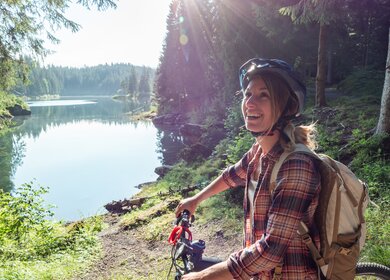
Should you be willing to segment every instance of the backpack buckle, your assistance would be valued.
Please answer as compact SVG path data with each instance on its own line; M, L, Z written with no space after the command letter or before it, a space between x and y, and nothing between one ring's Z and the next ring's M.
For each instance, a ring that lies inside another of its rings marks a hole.
M273 280L281 280L282 278L282 268L283 264L281 264L283 263L279 264L275 267L273 276Z
M309 234L305 233L307 234L302 235L301 237L303 241L305 244L309 244L312 243L312 240Z
M338 251L340 254L345 255L349 255L352 251L352 250L347 248L341 247L340 248Z

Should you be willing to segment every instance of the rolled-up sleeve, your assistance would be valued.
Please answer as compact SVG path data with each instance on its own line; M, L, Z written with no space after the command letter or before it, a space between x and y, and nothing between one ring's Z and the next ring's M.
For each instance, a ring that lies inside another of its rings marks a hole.
M231 255L228 261L228 266L230 271L235 279L248 279L262 271L270 271L281 263L288 247L293 238L296 237L298 224L302 219L314 197L319 192L320 184L320 176L314 165L313 159L306 155L300 154L295 154L283 163L277 177L276 186L271 198L271 204L268 213L267 227L265 232L262 237L249 247Z
M246 178L249 164L254 157L259 148L258 144L254 144L248 152L244 154L244 156L235 164L226 168L222 173L222 177L226 184L232 188L238 186L242 186L246 184Z

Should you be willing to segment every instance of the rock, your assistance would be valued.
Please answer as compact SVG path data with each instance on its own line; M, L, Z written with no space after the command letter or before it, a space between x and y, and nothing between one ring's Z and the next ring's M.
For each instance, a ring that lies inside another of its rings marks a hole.
M162 166L156 167L154 171L158 176L159 174L159 179L163 178L171 169L172 171L173 166L168 165L164 165Z
M18 116L31 115L31 111L23 108L18 104L16 104L12 107L8 107L7 109L13 117L14 116Z
M186 123L182 125L181 126L179 130L180 133L183 137L183 141L184 143L189 145L194 144L199 142L202 135L205 131L205 129L202 125L187 123Z

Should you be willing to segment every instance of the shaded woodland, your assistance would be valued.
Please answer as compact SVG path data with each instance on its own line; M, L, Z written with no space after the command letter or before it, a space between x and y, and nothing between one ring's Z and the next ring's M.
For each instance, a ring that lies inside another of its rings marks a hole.
M163 115L169 113L182 114L192 122L209 125L223 120L230 133L236 134L239 114L235 92L239 89L238 80L238 67L252 57L278 58L289 62L303 76L307 83L316 107L327 106L325 87L332 87L351 95L375 94L381 96L384 80L390 17L390 0L381 0L315 1L304 1L280 0L276 1L254 0L239 1L229 0L199 0L195 1L175 0L171 5L167 23L168 30L162 56L157 71L154 91L158 106L158 114Z

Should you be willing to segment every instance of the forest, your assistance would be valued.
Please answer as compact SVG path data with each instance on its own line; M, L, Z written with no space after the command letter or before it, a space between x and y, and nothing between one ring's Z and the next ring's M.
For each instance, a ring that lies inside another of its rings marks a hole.
M21 80L10 90L18 95L25 96L29 98L45 95L75 96L86 95L112 95L116 94L123 95L128 95L134 98L150 97L153 85L154 77L154 69L144 66L136 66L128 63L99 65L79 68L55 66L51 65L42 68L38 63L34 62L30 59L26 59L29 70L27 83L23 83Z
M287 61L304 76L309 86L316 89L316 105L320 107L327 105L324 93L325 85L339 88L348 87L348 82L352 78L362 77L367 83L360 81L369 92L376 92L379 96L382 91L387 49L390 15L390 2L386 0L376 0L320 1L288 1L284 0L272 1L257 0L253 1L214 0L182 1L178 0L172 2L167 24L168 31L164 51L156 76L155 94L158 101L160 114L171 112L182 113L189 112L195 122L207 123L210 119L219 120L228 118L228 112L235 100L234 92L239 88L237 74L239 66L252 57L277 58ZM357 90L364 93L362 87Z

